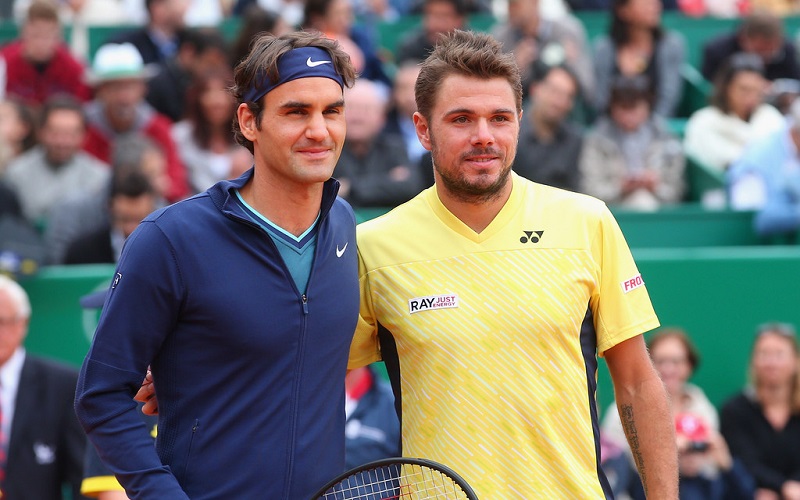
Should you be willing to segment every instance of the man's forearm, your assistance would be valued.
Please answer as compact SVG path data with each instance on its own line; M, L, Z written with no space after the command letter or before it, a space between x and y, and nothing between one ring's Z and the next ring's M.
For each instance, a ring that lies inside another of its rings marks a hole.
M666 394L659 379L642 384L635 393L617 395L620 418L647 497L655 499L678 499L678 473L677 454L674 427Z

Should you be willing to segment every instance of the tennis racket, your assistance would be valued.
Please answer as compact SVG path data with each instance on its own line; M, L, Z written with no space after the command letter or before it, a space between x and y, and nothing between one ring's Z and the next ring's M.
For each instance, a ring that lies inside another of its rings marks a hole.
M400 457L374 461L347 471L324 486L313 496L312 500L424 500L430 499L445 500L478 500L477 496L464 479L451 469L439 463L425 459Z

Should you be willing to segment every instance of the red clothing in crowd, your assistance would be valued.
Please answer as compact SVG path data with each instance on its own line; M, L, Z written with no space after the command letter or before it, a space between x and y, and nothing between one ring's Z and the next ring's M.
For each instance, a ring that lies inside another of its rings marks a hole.
M145 125L138 131L161 146L165 154L167 163L166 173L170 180L170 184L165 196L169 202L176 202L186 197L189 193L186 172L170 134L171 122L167 117L154 112ZM109 138L100 128L94 126L90 123L87 128L87 133L83 149L108 164L111 162L113 138Z
M6 93L19 98L27 103L40 105L49 97L55 94L69 94L84 102L91 98L91 89L84 81L84 75L85 69L82 63L72 56L66 46L62 44L58 47L52 59L40 68L23 57L21 41L14 41L1 48L0 53L6 64Z

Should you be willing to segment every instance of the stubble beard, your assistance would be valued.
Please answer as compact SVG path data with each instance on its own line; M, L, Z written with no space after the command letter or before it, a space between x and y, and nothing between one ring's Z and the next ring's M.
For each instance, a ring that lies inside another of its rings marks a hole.
M499 155L500 159L504 162L504 167L495 180L489 184L471 182L458 170L458 166L450 170L443 169L439 166L442 162L438 160L440 153L435 141L431 138L431 152L434 169L437 172L443 188L452 196L462 202L473 204L482 204L496 199L502 196L502 191L509 180L511 169L511 161L506 162L506 157ZM474 149L460 156L460 160L468 156L488 153L493 154L500 153L491 147L483 149Z

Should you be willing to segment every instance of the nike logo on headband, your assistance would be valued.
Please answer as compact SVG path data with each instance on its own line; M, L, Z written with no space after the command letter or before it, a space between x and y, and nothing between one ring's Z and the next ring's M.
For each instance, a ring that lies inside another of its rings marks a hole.
M330 64L333 62L331 61L324 60L318 61L312 61L311 57L309 57L306 62L306 65L311 68L319 66L323 64Z

